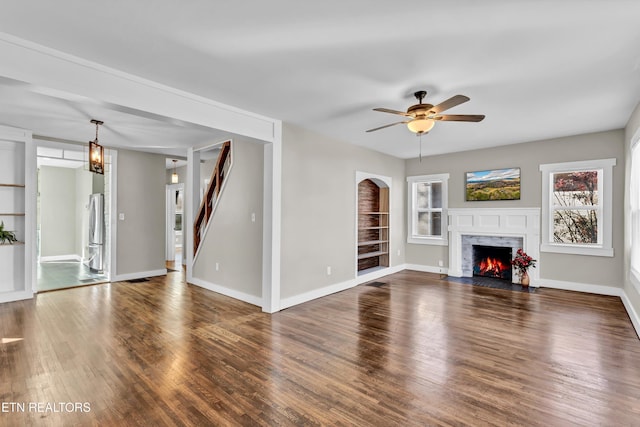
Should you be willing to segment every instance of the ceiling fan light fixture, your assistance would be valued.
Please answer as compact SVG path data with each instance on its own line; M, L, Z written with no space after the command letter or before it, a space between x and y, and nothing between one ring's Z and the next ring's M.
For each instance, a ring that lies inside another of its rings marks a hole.
M431 119L425 118L416 118L407 123L407 126L410 131L417 134L422 134L428 132L434 127L435 121Z

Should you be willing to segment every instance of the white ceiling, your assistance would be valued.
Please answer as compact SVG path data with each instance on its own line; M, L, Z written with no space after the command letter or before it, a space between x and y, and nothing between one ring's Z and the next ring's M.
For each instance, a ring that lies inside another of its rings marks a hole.
M361 0L309 2L278 0L266 2L218 2L199 0L181 3L167 0L112 1L100 6L85 0L31 1L3 0L0 27L6 33L239 108L299 125L336 138L404 158L418 156L417 138L401 125L367 134L364 130L397 121L397 116L371 111L375 106L403 110L415 102L411 93L422 88L429 92L426 101L434 105L456 94L468 95L472 100L447 112L454 114L486 114L482 123L439 122L423 140L424 153L434 154L622 128L640 99L640 1L634 0L514 0L454 1L407 0L403 2ZM85 142L94 138L91 117L106 121L100 139L107 145L126 140L126 144L177 155L190 146L221 139L226 135L184 124L170 123L111 110L88 100L58 100L37 92L23 98L17 93L31 88L0 80L0 123L33 129L36 134Z

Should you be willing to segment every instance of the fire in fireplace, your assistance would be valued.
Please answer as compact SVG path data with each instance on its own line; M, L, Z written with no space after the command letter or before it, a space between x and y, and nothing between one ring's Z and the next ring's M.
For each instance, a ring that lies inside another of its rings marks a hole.
M473 245L473 276L479 276L490 277L503 279L512 281L512 268L511 264L512 256L512 249L508 247L485 246L481 245Z

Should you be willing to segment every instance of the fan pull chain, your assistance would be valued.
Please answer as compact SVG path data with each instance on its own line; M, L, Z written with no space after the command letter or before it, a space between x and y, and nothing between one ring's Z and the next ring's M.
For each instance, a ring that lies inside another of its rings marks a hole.
M422 133L418 134L419 142L419 161L421 164L422 158Z

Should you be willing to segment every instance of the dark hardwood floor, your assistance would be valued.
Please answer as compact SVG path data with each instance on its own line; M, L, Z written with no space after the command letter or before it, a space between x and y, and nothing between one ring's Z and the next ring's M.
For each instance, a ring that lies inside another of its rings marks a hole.
M262 425L419 426L430 425L640 426L640 344L619 298L545 289L529 294L449 282L433 274L404 271L382 279L383 286L361 286L270 315L262 313L259 308L183 283L181 271L140 283L114 283L41 294L31 301L0 304L0 425ZM72 412L66 403L87 404ZM29 402L42 404L30 412ZM24 413L15 404L25 404Z

